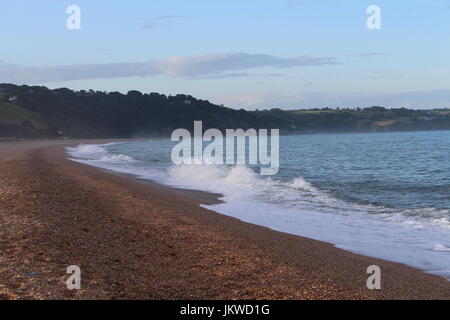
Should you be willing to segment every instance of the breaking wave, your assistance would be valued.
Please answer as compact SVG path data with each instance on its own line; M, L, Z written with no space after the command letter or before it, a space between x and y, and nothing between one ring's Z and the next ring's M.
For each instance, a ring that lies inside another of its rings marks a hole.
M398 209L338 199L325 190L319 188L299 176L286 180L280 180L258 175L255 170L245 166L193 165L172 166L168 160L163 167L154 167L155 163L154 159L146 161L145 152L149 152L143 144L132 153L142 155L137 159L132 157L125 147L109 144L107 145L81 145L75 148L67 148L72 160L119 172L131 174L140 178L152 180L168 185L183 188L194 189L222 194L224 203L205 207L226 215L281 231L333 243L340 248L367 255L403 263L450 278L450 231L449 210L442 210L431 208L409 209ZM114 154L107 151L114 146Z

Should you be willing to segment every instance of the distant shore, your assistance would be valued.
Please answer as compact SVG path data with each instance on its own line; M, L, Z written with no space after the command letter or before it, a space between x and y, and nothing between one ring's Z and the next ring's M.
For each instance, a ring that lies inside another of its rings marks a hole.
M63 147L83 143L106 143L110 140L73 140L0 142L0 299L450 299L450 282L443 279L400 264L362 256L339 249L330 244L277 232L221 215L200 207L199 203L215 200L199 193L172 189L139 181L68 160ZM69 265L79 265L82 271L82 290L70 292L65 286L66 270ZM379 265L382 271L382 289L373 291L366 288L366 268L371 265Z

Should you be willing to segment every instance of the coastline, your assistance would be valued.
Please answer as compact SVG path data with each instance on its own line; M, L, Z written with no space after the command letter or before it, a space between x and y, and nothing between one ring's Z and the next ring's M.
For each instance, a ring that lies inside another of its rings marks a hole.
M192 194L181 194L160 185L141 181L68 160L63 147L81 143L106 143L110 140L35 141L16 143L0 143L0 259L0 299L251 299L450 299L450 284L447 280L400 264L363 256L339 249L330 244L274 231L267 228L246 223L200 207L201 201L192 198ZM66 268L70 265L81 265L83 284L82 290L74 292L65 289ZM366 288L366 268L371 265L379 265L382 270L382 290L371 291Z

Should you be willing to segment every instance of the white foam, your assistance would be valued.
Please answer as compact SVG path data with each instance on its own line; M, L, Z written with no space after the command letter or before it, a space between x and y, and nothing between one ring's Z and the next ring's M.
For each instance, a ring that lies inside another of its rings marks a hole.
M317 189L313 187L310 183L306 181L302 178L296 178L292 181L291 186L292 188L306 191L315 192L317 191Z
M450 252L450 247L440 244L436 244L434 247L434 250L437 251L446 252Z
M99 160L103 162L114 163L122 164L125 163L133 163L137 161L128 156L120 154L121 155L112 155L104 156Z
M75 157L85 159L90 159L90 160L103 162L112 163L137 162L134 159L126 155L120 154L116 155L108 153L105 147L115 145L115 143L108 144L100 145L86 144L82 144L74 148L67 148L69 154Z
M66 148L70 156L72 156L71 160L77 162L98 167L109 170L132 175L142 179L153 180L161 182L165 179L166 175L159 170L154 170L150 168L139 166L140 162L129 156L121 154L111 154L107 151L106 147L119 144L117 143L108 143L110 144L96 145L87 145L83 144L73 148Z
M82 144L75 148L68 148L71 149L73 153L74 152L78 153L80 156L93 154L106 153L106 151L102 146L98 145L88 145Z

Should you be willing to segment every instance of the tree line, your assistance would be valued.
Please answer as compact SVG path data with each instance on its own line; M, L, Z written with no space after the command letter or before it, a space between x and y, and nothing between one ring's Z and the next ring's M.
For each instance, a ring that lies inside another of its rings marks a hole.
M184 128L192 130L194 121L202 120L205 128L232 129L265 128L269 129L274 128L280 129L283 134L333 132L359 132L417 130L450 130L450 110L446 109L425 110L391 109L380 107L338 109L328 108L313 108L305 110L293 110L287 111L278 109L250 111L233 109L213 104L208 101L181 94L172 96L155 93L142 93L138 91L130 91L126 94L88 90L75 91L65 88L51 90L41 86L18 86L10 84L0 84L0 137L31 138L51 138L58 137L81 138L124 138L135 137L168 136L177 128Z

